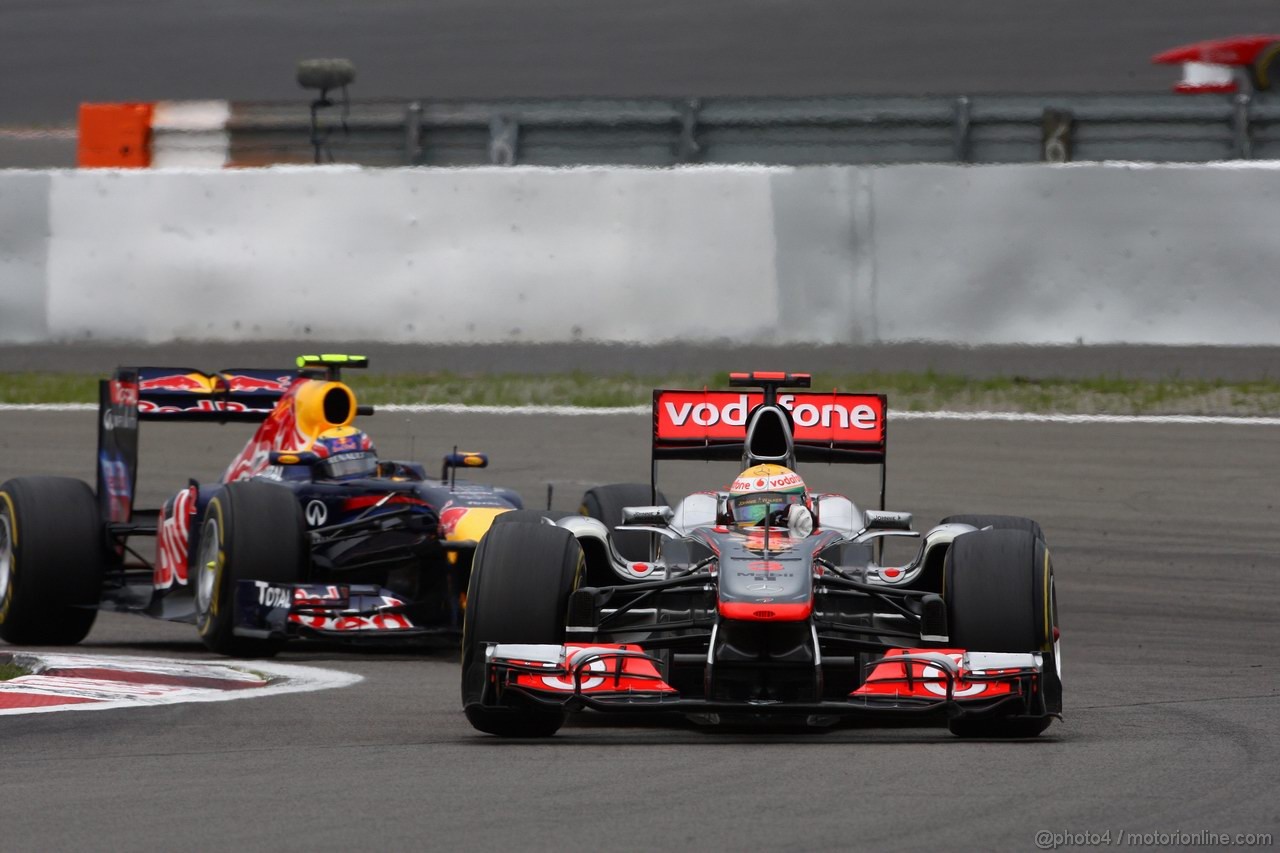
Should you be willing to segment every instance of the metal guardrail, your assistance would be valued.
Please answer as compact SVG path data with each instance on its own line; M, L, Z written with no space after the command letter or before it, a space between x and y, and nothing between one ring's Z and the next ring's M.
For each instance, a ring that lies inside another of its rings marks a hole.
M369 165L610 165L665 166L696 163L831 164L1063 162L1073 160L1133 160L1163 162L1198 162L1243 159L1280 159L1280 95L1138 95L984 96L534 100L351 102L344 129L339 106L319 112L322 160ZM241 165L314 162L307 103L233 103L230 122L232 162Z

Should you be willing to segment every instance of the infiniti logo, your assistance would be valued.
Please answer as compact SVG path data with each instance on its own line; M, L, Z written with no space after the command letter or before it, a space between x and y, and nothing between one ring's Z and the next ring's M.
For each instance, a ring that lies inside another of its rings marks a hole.
M310 527L318 527L323 525L327 519L327 508L325 504L318 500L312 500L308 504L305 510L306 521Z

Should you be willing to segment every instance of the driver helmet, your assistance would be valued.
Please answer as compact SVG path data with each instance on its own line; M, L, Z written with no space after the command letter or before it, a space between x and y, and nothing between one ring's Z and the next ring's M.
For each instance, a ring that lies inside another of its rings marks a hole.
M323 479L344 480L375 476L377 468L377 456L371 439L367 434L352 426L326 428L314 442L311 449L319 458L313 467L316 477Z
M800 476L790 469L783 466L771 464L760 464L747 469L737 476L730 487L727 508L733 523L740 525L758 525L768 516L771 524L785 525L790 506L798 504L808 506L809 500L806 485Z

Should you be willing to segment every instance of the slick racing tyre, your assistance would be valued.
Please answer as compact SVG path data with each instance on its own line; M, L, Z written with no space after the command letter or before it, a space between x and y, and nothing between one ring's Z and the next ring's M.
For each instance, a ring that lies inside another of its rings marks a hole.
M997 529L977 531L958 536L947 553L944 569L944 585L951 644L958 648L986 652L1029 652L1043 654L1043 716L1014 718L998 717L951 719L950 730L957 736L999 738L1032 737L1041 733L1061 710L1062 697L1060 649L1056 597L1051 560L1046 544L1029 530Z
M625 506L649 506L655 503L652 489L648 484L624 483L598 486L587 491L583 497L580 514L602 521L611 531L622 523L622 511ZM650 559L650 534L636 531L624 531L612 533L613 542L619 554L627 561L646 561ZM657 491L656 505L667 505L667 500L662 491Z
M9 643L29 645L69 645L83 641L95 621L107 559L103 527L94 493L83 481L62 477L35 476L12 479L0 486L0 637Z
M296 496L287 488L269 483L245 481L229 483L210 500L203 517L199 545L191 574L196 606L197 626L202 642L215 653L239 657L262 657L277 654L284 640L234 636L236 581L248 580L295 584L304 578L307 556L304 521Z
M468 591L462 643L462 699L467 718L478 731L505 737L550 737L562 726L565 715L560 709L492 707L482 704L486 687L485 643L513 643L559 645L564 642L568 599L581 580L584 558L575 537L563 529L540 523L513 523L492 526L479 545L473 564Z
M1039 523L1031 519L1017 516L982 514L959 514L946 517L941 520L940 524L958 523L967 524L980 529L991 527L998 530L1024 530L1041 540L1045 539L1043 532Z
M1280 87L1280 45L1280 41L1269 45L1260 52L1254 62L1251 70L1255 86L1260 91L1269 91Z

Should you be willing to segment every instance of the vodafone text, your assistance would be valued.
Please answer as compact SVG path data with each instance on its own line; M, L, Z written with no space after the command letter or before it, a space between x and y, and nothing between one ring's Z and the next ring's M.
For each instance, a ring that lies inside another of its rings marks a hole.
M795 404L795 396L790 394L778 394L778 404L791 412L797 426L804 427L818 426L872 430L877 429L877 411L872 407L862 403L848 408L842 405L831 403L816 405L812 403ZM682 427L689 421L698 426L712 426L721 423L731 426L745 426L749 409L748 395L742 394L735 400L721 404L710 402L694 403L690 401L679 405L669 401L665 402L667 416L675 427Z

